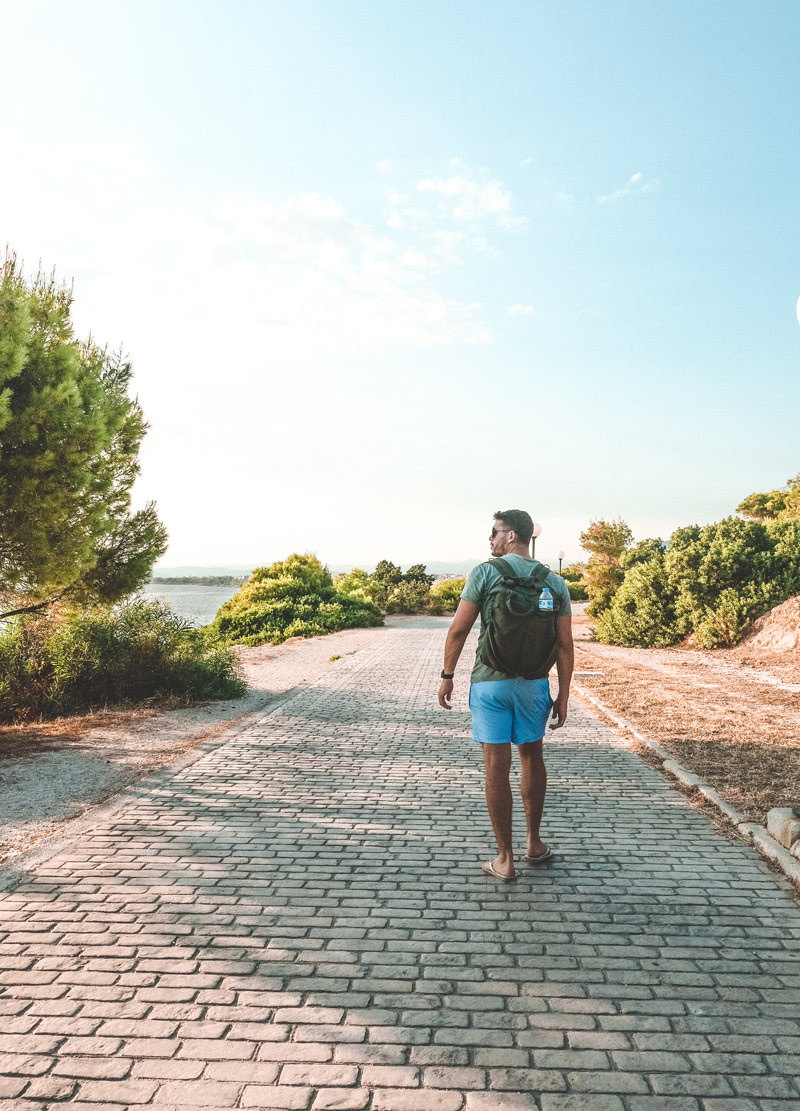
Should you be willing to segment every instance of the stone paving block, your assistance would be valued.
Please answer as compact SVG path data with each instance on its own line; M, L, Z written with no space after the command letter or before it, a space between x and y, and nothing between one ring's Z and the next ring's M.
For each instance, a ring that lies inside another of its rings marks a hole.
M49 1067L53 1064L53 1075L67 1077L91 1079L111 1079L120 1080L128 1076L131 1071L132 1063L130 1059L101 1057L77 1057L63 1057L56 1060L50 1059Z
M599 1072L588 1070L576 1072L567 1072L568 1087L576 1092L589 1093L603 1093L640 1094L647 1093L648 1087L645 1077L638 1073L613 1070Z
M73 1096L78 1086L78 1081L52 1076L33 1079L25 1091L25 1098L42 1100L48 1102L53 1101L60 1102L68 1100Z
M623 1033L607 1031L570 1031L566 1034L570 1049L593 1049L600 1050L631 1049L631 1039Z
M588 1095L575 1093L563 1095L543 1093L541 1097L541 1111L626 1111L621 1099L615 1095Z
M361 1082L365 1085L371 1087L391 1088L410 1087L417 1088L420 1084L420 1070L412 1066L365 1065L362 1070Z
M467 1092L466 1097L466 1104L465 1111L537 1111L540 1106L538 1099L533 1094L527 1093L488 1092Z
M731 1076L731 1082L737 1094L747 1096L759 1098L796 1099L800 1105L800 1074L795 1073L792 1077L779 1075L757 1076Z
M697 1099L687 1096L668 1096L652 1095L650 1096L633 1096L628 1099L628 1111L701 1111L701 1104Z
M59 1049L59 1056L67 1056L71 1055L82 1056L111 1056L119 1050L123 1043L121 1038L93 1036L89 1037L74 1037L64 1040Z
M303 1044L283 1042L265 1043L260 1046L256 1056L259 1061L296 1061L313 1062L328 1061L333 1058L334 1050L333 1046L317 1043L309 1043Z
M8 1053L3 1055L0 1059L0 1075L16 1075L30 1077L41 1076L52 1068L54 1061L53 1056Z
M138 1059L152 1057L170 1058L174 1055L179 1047L180 1043L177 1039L157 1038L132 1038L125 1041L120 1051L121 1055Z
M526 1049L519 1048L501 1049L487 1048L489 1049L475 1049L473 1056L475 1065L479 1067L529 1067L531 1063L530 1052ZM412 1050L412 1060L414 1055Z
M665 1072L669 1071L684 1072L691 1068L691 1063L685 1055L675 1052L652 1050L654 1051L612 1051L611 1055L614 1063L619 1069L644 1072Z
M762 1058L754 1054L743 1054L709 1052L704 1054L692 1053L688 1055L692 1066L699 1071L719 1073L726 1075L737 1073L750 1074L762 1074L766 1072L767 1068ZM771 1057L769 1062L775 1067L782 1063L780 1059L776 1057L774 1064Z
M647 1077L655 1093L666 1095L689 1095L702 1097L733 1095L734 1091L729 1080L724 1075L716 1074L692 1073L656 1073Z
M248 1085L243 1091L241 1098L241 1106L269 1109L308 1109L312 1096L312 1089L303 1087L285 1087L281 1086L265 1087L257 1085Z
M733 1098L729 1099L721 1098L708 1098L703 1101L703 1111L767 1111L763 1103L757 1104L749 1099L745 1099ZM788 1111L786 1104L781 1104L781 1111Z
M563 1073L555 1070L511 1068L488 1070L489 1087L496 1090L519 1091L566 1091L567 1084Z
M280 1069L280 1064L275 1062L234 1061L227 1060L207 1062L172 1062L177 1065L199 1065L204 1079L243 1083L271 1084L277 1080Z
M193 1080L208 1074L208 1069L214 1066L208 1066L202 1061L176 1061L172 1059L146 1058L132 1062L131 1076L138 1078L172 1080ZM229 1074L232 1070L230 1062L226 1062ZM230 1079L227 1074L225 1077L215 1077L215 1079Z
M61 1036L38 1036L34 1034L0 1034L0 1055L10 1054L22 1056L41 1054L48 1054L53 1052L66 1040Z
M366 1037L366 1028L362 1026L333 1026L320 1023L307 1025L297 1025L294 1029L294 1037L297 1042L306 1041L313 1042L317 1041L325 1044L343 1042L363 1042Z
M610 1067L610 1062L607 1054L603 1051L587 1049L534 1049L532 1054L534 1066L538 1068L584 1069L598 1070Z
M348 1064L370 1064L393 1065L404 1064L407 1051L405 1047L399 1045L337 1044L333 1051L333 1058L337 1063Z
M81 1083L77 1095L78 1100L93 1103L105 1102L131 1105L148 1104L159 1087L157 1082L140 1079L129 1079L125 1080L87 1080Z
M423 1069L422 1083L425 1087L467 1091L473 1089L484 1089L487 1085L486 1072L482 1069L477 1068L445 1066L435 1066Z
M460 1111L464 1103L463 1093L427 1090L395 1089L379 1089L373 1091L371 1111Z
M358 1067L351 1065L324 1063L295 1063L283 1065L280 1072L280 1084L285 1085L307 1085L313 1087L351 1086L356 1083L358 1076ZM364 1083L368 1083L365 1078Z
M4 1102L19 1096L28 1088L31 1083L37 1083L38 1081L30 1081L26 1078L22 1077L0 1076L0 1095Z
M180 1044L177 1055L180 1059L191 1058L207 1060L249 1060L255 1055L256 1043L243 1041L194 1039L187 1040Z
M328 1089L322 1088L315 1093L311 1111L361 1111L368 1106L371 1094L367 1089L346 1089L336 1088Z

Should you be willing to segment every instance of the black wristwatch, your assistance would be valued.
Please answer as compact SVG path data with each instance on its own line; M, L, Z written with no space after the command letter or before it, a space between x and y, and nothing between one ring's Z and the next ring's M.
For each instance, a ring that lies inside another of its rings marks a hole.
M447 674L443 669L441 673L441 678L444 680L449 680L454 678L454 673L450 674Z

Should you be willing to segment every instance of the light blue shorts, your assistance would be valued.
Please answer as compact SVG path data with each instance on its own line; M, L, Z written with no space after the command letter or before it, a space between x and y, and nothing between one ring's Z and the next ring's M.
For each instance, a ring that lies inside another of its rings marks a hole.
M470 687L469 702L473 725L473 738L476 742L492 744L512 743L518 745L539 741L543 738L553 704L547 679L530 680L520 679L501 680L472 683Z

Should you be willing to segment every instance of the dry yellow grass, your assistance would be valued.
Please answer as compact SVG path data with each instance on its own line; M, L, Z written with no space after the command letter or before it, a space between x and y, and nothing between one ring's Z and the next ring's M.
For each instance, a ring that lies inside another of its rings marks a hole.
M603 672L598 676L580 678L579 683L641 731L663 745L682 764L708 781L748 819L763 822L770 807L800 804L800 667L784 653L773 659L743 645L740 650L711 652L680 649L639 649L615 647L590 642L591 622L584 614L576 617L576 670Z

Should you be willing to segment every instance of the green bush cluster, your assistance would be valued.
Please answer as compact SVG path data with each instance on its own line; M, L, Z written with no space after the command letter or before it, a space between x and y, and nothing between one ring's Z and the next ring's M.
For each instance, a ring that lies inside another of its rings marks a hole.
M582 563L576 563L568 565L558 572L565 581L569 591L571 601L584 601L588 599L588 590L586 580L586 565Z
M435 613L447 613L454 612L457 607L466 582L465 576L449 579L441 580L432 585L431 590L432 608Z
M422 614L435 615L455 611L465 582L464 578L434 582L435 576L427 574L425 564L411 565L406 572L390 561L382 559L371 574L359 568L336 576L334 583L336 589L349 596L372 603L388 614Z
M161 701L172 705L242 696L246 689L233 652L192 627L163 603L136 599L114 608L69 610L55 616L15 618L0 623L0 719L14 721L84 712L106 706Z
M311 637L351 628L378 626L384 622L380 610L366 594L356 595L345 593L335 587L329 571L314 555L292 554L285 560L255 570L248 581L235 596L221 607L209 629L211 634L228 643L254 646L266 643L278 644L291 637Z
M625 552L619 563L624 577L609 606L598 615L595 636L606 643L647 647L665 647L692 633L701 648L736 645L754 618L800 591L800 519L746 521L732 517L708 526L693 526L676 530L666 547L660 540L646 540Z

